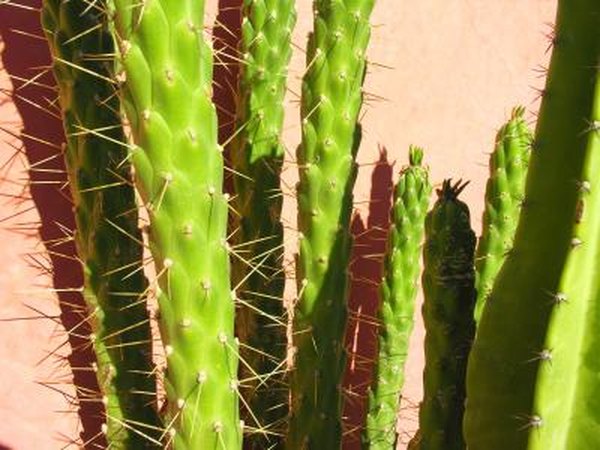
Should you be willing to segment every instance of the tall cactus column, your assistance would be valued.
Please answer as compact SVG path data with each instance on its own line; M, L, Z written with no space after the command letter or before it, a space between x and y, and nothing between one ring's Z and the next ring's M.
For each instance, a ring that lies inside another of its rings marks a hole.
M319 0L314 3L314 30L308 39L307 70L303 80L301 109L302 125L302 141L297 154L300 178L298 186L298 222L300 235L300 250L297 260L297 272L299 299L294 312L293 340L295 359L291 382L292 400L290 430L287 443L289 449L339 449L342 434L341 413L341 380L345 364L345 354L343 346L346 321L347 273L350 251L349 223L352 207L352 190L356 174L355 156L360 142L360 130L357 121L363 98L362 87L366 65L365 53L370 34L369 18L375 0Z
M106 405L105 432L110 447L116 449L139 449L152 447L157 443L159 422L157 417L149 318L144 299L147 283L143 274L141 234L137 227L138 215L130 178L125 139L119 115L120 106L112 81L114 61L105 58L114 52L103 1L98 1L93 9L85 2L47 0L43 3L42 20L53 58L53 70L59 86L59 99L64 118L67 144L64 150L69 181L74 203L77 229L75 233L78 254L84 266L84 297L88 305L93 332L93 344L97 358L97 376L101 392L98 399Z
M215 108L211 100L212 52L203 39L204 0L115 0L115 16L123 73L121 78L126 109L135 145L130 155L136 171L136 183L150 215L150 246L157 268L159 291L160 327L167 360L165 383L167 398L164 439L168 446L177 449L197 449L202 448L234 450L241 448L242 430L238 418L237 343L234 337L234 299L230 287L228 246L226 240L228 199L222 192L223 168L222 150L217 143L217 125Z
M438 199L426 219L425 234L423 284L424 300L422 310L425 329L425 366L423 374L423 398L419 413L419 432L409 445L409 449L432 450L461 450L465 448L462 427L464 409L467 360L475 333L474 310L476 299L474 257L476 238L471 226L468 206L457 198L466 185L459 181L453 186L449 180L445 180L442 189L438 190Z
M384 265L385 274L380 287L379 338L379 348L372 386L369 392L369 406L366 427L363 434L363 449L391 450L395 448L397 439L396 427L402 387L404 380L404 366L408 352L409 341L413 326L414 306L417 290L420 267L419 263L424 230L424 223L431 193L431 186L429 182L428 169L422 166L423 150L412 146L409 151L410 164L403 168L394 192L394 201L391 217L392 221Z
M492 289L495 278L512 247L520 213L524 198L525 182L532 145L532 134L524 118L525 109L517 106L512 112L511 119L497 132L495 147L490 157L489 169L490 173L486 186L485 203L482 225L482 234L477 247L476 258L476 282L477 298L475 310L476 322L480 319L487 299Z
M560 0L553 40L554 46L534 141L526 187L526 193L513 249L500 273L484 310L469 363L467 384L468 396L465 425L467 445L471 450L538 449L552 450L565 449L590 450L600 448L600 439L597 430L600 419L597 345L600 296L596 267L600 251L598 240L600 205L596 183L599 166L599 117L598 63L600 56L600 3L594 0Z
M243 7L242 38L240 46L241 62L239 87L240 99L237 121L238 131L229 149L234 169L236 228L234 235L238 257L233 259L233 283L237 290L241 305L238 311L238 335L245 346L240 353L246 364L242 365L242 393L250 410L245 418L250 425L258 428L258 433L247 438L258 448L269 448L277 442L281 444L288 412L288 399L286 360L287 339L285 310L283 300L285 277L283 270L283 227L281 222L282 194L280 187L280 177L284 151L280 136L282 131L284 114L283 102L286 90L288 64L291 56L291 37L296 18L293 0L245 0Z

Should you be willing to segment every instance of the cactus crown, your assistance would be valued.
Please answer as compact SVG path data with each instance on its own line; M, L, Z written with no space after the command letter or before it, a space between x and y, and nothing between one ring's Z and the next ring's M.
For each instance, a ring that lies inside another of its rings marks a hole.
M458 197L470 182L471 181L467 181L463 182L462 179L453 184L451 179L447 179L443 181L442 188L436 190L439 200L450 201L457 201Z

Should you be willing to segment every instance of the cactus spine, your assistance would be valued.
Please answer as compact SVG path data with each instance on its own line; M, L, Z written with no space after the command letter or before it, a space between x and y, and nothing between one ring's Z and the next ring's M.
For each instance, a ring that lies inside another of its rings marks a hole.
M250 410L246 417L250 423L256 419L259 432L265 428L269 433L264 437L256 435L249 438L259 449L281 444L281 437L288 412L285 359L287 344L285 311L283 300L285 277L282 266L283 252L283 230L281 219L282 196L279 179L284 155L284 147L280 140L284 115L283 101L286 92L287 68L291 55L291 36L296 19L294 0L245 0L243 6L242 36L240 50L242 58L239 87L241 101L237 115L238 131L230 149L231 156L236 174L234 179L236 195L234 207L238 215L236 232L234 236L240 256L233 260L233 283L238 287L237 294L242 304L238 312L238 335L246 347L242 348L241 356L249 367L242 366L243 393Z
M424 396L420 408L420 433L410 448L425 450L458 450L466 448L462 433L462 425L465 397L465 380L468 355L475 332L475 324L473 314L476 296L474 285L474 256L476 237L471 227L468 207L457 198L466 185L459 181L454 185L447 179L438 193L439 198L426 219L425 227L424 268L423 276L424 300L422 309L426 333L425 340Z
M525 108L518 107L513 110L511 118L497 133L495 147L490 157L490 176L487 182L485 196L485 208L483 217L482 232L477 248L476 257L476 280L477 300L475 310L475 320L479 321L487 298L492 290L494 281L512 245L524 196L525 181L529 160L532 136L524 117Z
M113 61L105 57L115 51L105 15L105 2L99 1L92 7L85 2L45 0L42 9L42 22L53 58L53 70L59 86L59 101L63 113L67 144L64 150L69 180L74 203L77 228L75 235L78 253L84 267L84 297L89 307L93 331L92 341L97 357L97 377L101 391L99 395L106 408L104 431L111 449L150 448L156 443L158 422L153 371L149 318L144 299L147 285L142 269L141 234L137 227L138 216L130 177L125 140L119 114L119 102L110 79L113 75Z
M468 401L465 424L466 439L470 449L594 449L600 446L600 436L595 430L600 419L598 412L597 315L599 294L594 266L598 256L598 194L593 182L598 169L598 121L599 117L598 60L600 53L600 3L590 0L559 0L553 42L554 46L535 136L526 187L526 196L513 248L495 284L481 321L469 363L468 382Z
M314 29L308 39L307 68L303 81L301 106L302 128L302 142L297 153L300 180L297 188L300 247L297 263L299 297L294 314L294 334L295 364L291 379L292 398L290 430L287 444L289 449L337 449L341 442L341 380L345 364L345 354L343 347L346 318L347 270L350 252L349 220L352 208L352 190L357 171L355 161L360 139L360 127L356 124L362 103L362 85L366 69L365 51L370 37L369 17L375 0L319 0L314 3Z
M404 381L404 366L407 356L409 341L413 326L414 304L417 291L417 279L420 272L419 261L423 236L425 215L427 211L431 192L427 169L422 166L423 150L412 146L409 151L410 164L402 169L399 180L395 187L390 232L384 266L384 276L380 289L381 303L380 307L379 350L371 389L369 393L369 402L366 428L363 435L363 449L395 449L397 440L396 425L400 401L400 395Z
M237 342L234 338L234 300L229 281L229 248L226 241L228 198L222 193L223 167L222 149L217 142L217 125L215 108L211 100L212 52L203 39L204 1L200 0L115 0L115 18L123 70L123 98L135 145L130 155L136 171L136 183L150 215L149 243L156 264L159 289L160 327L166 355L165 387L167 396L164 438L169 449L211 448L233 450L241 448L242 430L238 419Z

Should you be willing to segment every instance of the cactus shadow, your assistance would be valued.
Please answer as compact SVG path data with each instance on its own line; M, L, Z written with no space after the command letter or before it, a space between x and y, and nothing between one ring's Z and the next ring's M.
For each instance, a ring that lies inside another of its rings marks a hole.
M218 0L218 12L214 22L212 36L215 61L213 79L213 100L216 106L219 126L218 135L220 145L225 143L235 132L235 113L237 109L238 89L239 61L237 51L241 38L242 0ZM225 175L224 190L230 194L234 194L232 171L227 171ZM231 167L229 154L226 147L224 156L227 167Z
M348 351L348 362L343 382L344 390L347 394L344 406L344 413L346 434L343 449L348 450L360 450L360 433L365 422L367 390L372 377L373 363L377 348L377 329L376 320L379 303L378 288L383 272L383 256L385 252L387 237L390 225L389 216L392 201L393 179L392 165L388 160L386 151L383 147L380 151L380 156L372 172L368 214L366 222L358 212L352 217L351 230L353 238L352 259L350 274L349 318L345 344Z
M1 56L3 67L10 77L12 89L1 92L14 103L23 123L23 129L17 130L1 129L19 141L15 154L23 156L28 165L28 188L40 221L36 223L26 223L25 229L37 231L36 238L44 241L47 252L47 260L36 266L45 275L49 276L52 289L56 290L60 309L58 320L67 332L66 340L72 351L66 358L75 388L75 395L63 394L72 408L76 408L81 424L79 439L84 443L85 448L105 448L105 443L101 431L103 411L101 402L91 401L92 397L97 397L99 390L92 366L95 359L88 338L90 328L86 321L86 308L82 293L67 290L82 286L83 277L81 264L77 260L75 246L72 239L68 239L66 230L74 230L75 222L60 147L65 140L61 121L42 110L50 107L56 96L55 82L49 70L51 60L45 40L37 38L43 36L39 15L42 0L19 0L19 8L9 4L0 5L0 37L5 45ZM1 450L9 447L0 446Z

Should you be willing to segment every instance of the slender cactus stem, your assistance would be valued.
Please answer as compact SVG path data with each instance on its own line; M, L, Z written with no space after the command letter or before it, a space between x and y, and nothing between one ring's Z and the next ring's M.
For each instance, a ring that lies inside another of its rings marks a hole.
M156 410L156 388L153 365L149 316L145 300L147 285L142 266L142 237L137 225L138 217L127 154L127 146L120 118L120 105L112 79L114 75L113 42L108 26L105 2L45 0L42 9L42 20L53 58L53 70L59 86L59 99L64 119L67 142L64 152L70 186L73 197L77 229L75 235L78 255L84 267L84 294L93 331L92 341L97 358L97 377L101 391L99 399L106 405L105 432L110 447L116 449L154 448L158 442L159 419Z

